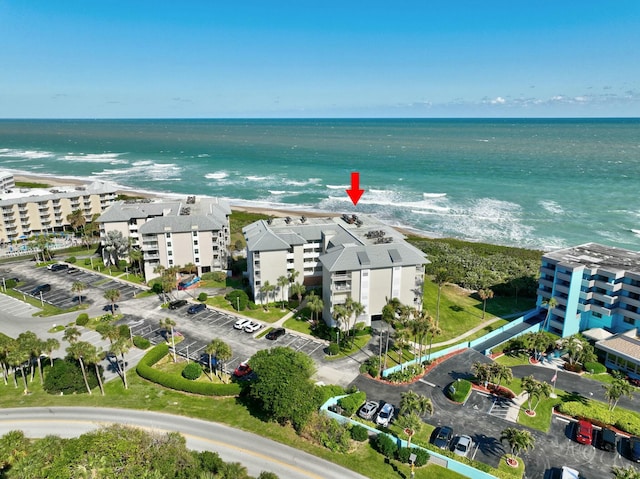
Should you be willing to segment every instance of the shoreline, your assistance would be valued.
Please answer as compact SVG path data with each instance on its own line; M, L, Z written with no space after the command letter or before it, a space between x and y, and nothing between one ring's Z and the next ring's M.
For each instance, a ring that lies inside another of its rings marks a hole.
M276 217L298 216L303 215L316 218L329 217L336 217L342 214L337 212L303 209L269 208L254 206L237 205L230 202L231 212L242 212L260 214ZM45 184L52 187L75 186L85 186L93 182L89 180L83 180L75 178L67 178L44 175L39 175L19 173L14 175L15 182L28 182ZM185 195L170 193L166 194L147 192L131 188L124 187L120 185L114 185L116 188L116 194L123 195L137 196L149 199L174 199ZM424 238L434 238L423 233L396 226L389 226L406 236L416 236ZM110 182L103 183L114 184Z

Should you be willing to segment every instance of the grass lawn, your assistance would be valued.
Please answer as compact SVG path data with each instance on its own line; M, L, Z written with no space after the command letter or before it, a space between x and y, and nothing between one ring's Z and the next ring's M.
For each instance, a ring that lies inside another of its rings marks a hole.
M524 476L525 468L524 460L520 458L517 458L518 462L518 467L513 467L509 466L506 462L506 456L502 456L499 463L497 470L503 473L508 474L515 478L521 478ZM512 455L508 455L512 457Z
M537 415L532 417L527 415L525 411L527 405L526 401L523 405L520 410L518 418L518 423L524 426L530 427L545 432L549 431L552 415L553 407L561 403L560 397L555 398L548 398L541 400L535 411ZM559 390L555 393L559 396L558 392L562 393L564 392ZM535 407L535 400L534 398L533 404Z
M504 298L498 297L488 300L484 320L482 316L482 301L472 296L466 291L454 285L447 284L442 288L439 313L439 324L443 333L433 341L438 342L449 340L461 335L482 323L494 317L502 317L530 309L535 306L535 301L520 298L516 305L514 298ZM424 288L424 305L435 319L437 313L436 306L438 291L437 284L426 280ZM483 329L478 336L479 337L505 324L507 321L499 321Z
M529 354L510 355L512 354L505 354L495 359L497 363L511 367L523 365L529 365Z
M358 472L368 477L379 479L397 479L399 470L405 471L408 478L409 466L400 464L395 461L387 462L382 455L376 452L367 444L360 444L354 451L347 454L339 454L311 443L299 437L291 427L284 427L272 422L265 422L252 415L248 407L236 398L215 398L184 394L157 386L138 377L134 371L128 371L129 390L124 390L121 380L114 380L105 384L106 395L102 397L96 387L93 395L82 394L59 396L50 395L42 390L38 378L29 384L30 394L24 395L20 382L18 388L14 388L12 379L8 386L0 385L0 408L15 407L78 406L127 408L170 413L223 423L240 429L252 432L310 453ZM464 477L436 466L428 466L416 469L416 479L456 479Z
M311 335L311 324L308 319L309 315L309 311L308 308L304 308L303 310L294 316L285 321L284 327L298 332Z

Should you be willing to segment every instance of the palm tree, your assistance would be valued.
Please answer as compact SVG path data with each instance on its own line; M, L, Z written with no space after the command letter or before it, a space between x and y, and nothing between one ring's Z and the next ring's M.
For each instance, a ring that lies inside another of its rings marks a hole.
M247 468L238 462L226 462L221 468L219 472L220 476L220 479L245 479L248 477L248 473Z
M78 296L78 300L81 305L82 303L82 291L84 291L87 287L85 283L80 281L74 281L72 284L71 288L71 292L74 293L79 293Z
M53 351L58 349L61 346L58 340L54 338L47 338L44 342L43 347L43 351L47 354L50 363L50 367L53 367L53 359L52 355Z
M432 415L434 410L432 400L425 396L417 394L412 389L404 393L401 393L400 410L400 415L416 414L421 417L428 413L428 414Z
M129 252L129 259L133 268L135 264L135 269L141 276L143 271L141 267L143 258L143 253L140 249L136 247L132 247Z
M483 321L485 319L486 305L488 299L492 299L494 297L494 293L491 289L485 288L487 289L481 289L477 292L479 297L483 302L483 310L482 317Z
M176 322L167 316L164 320L160 320L159 325L161 329L165 331L165 337L168 332L171 335L172 347L173 363L177 362L175 346L174 329Z
M262 286L260 290L261 295L263 295L263 302L266 297L266 303L264 303L264 307L266 311L268 311L269 305L269 297L271 292L275 290L275 286L270 284L270 283L267 279Z
M527 402L528 406L527 408L527 412L533 411L532 403L533 397L537 397L539 393L540 389L540 381L537 381L532 375L521 378L521 382L522 390L527 393Z
M7 385L8 383L8 378L9 370L10 366L7 359L9 353L15 346L15 340L9 337L4 335L0 335L0 364L2 365L2 369L4 384Z
M397 307L400 303L398 299L394 297L394 299L388 301L386 305L383 307L382 312L381 319L386 325L386 344L385 349L384 362L380 361L383 365L383 370L387 369L387 361L389 345L390 335L389 327L394 325L396 317L396 313Z
M297 270L294 269L289 271L288 280L289 282L293 284L300 273L298 270Z
M76 209L66 216L66 218L73 230L76 235L77 235L80 229L84 227L86 223L86 219L81 209Z
M509 381L513 380L513 375L512 370L507 366L499 363L493 362L490 368L492 373L492 377L497 380L496 389L497 391L500 387L502 380Z
M407 414L401 415L396 421L396 426L400 427L403 432L407 435L407 447L410 448L413 435L419 432L423 424L422 420L416 413L412 412Z
M608 401L610 411L614 410L619 400L623 395L633 399L634 387L629 382L622 378L618 377L613 379L612 384L604 384L603 387L605 390L605 396Z
M361 303L354 301L349 295L344 304L346 312L346 317L345 319L347 323L348 333L352 331L352 343L355 335L355 322L359 316L365 312L366 308ZM352 316L354 322L352 325L351 321Z
M113 324L109 323L102 323L96 326L96 331L100 334L102 339L108 339L111 346L120 336L119 328Z
M124 237L121 231L111 230L107 232L102 249L103 260L105 267L112 265L118 266L120 259L127 254L129 247L129 243L128 239Z
M340 338L339 333L343 330L343 326L347 319L349 313L346 307L342 304L334 305L333 314L333 318L337 325L338 331L338 338L337 342L339 347L340 342Z
M220 341L217 350L216 357L221 366L217 371L223 371L226 363L232 356L232 350L230 346L224 341Z
M433 338L442 334L442 330L441 329L437 324L432 321L431 320L428 324L429 344L429 351L428 356L429 360L430 358L432 347Z
M289 288L290 293L295 294L298 299L298 303L301 304L302 302L302 298L306 290L306 287L301 283L297 282L292 284L291 284Z
M491 364L479 362L475 362L472 366L472 371L474 375L478 381L487 384L491 379L492 375L491 368Z
M518 454L522 451L526 451L533 448L535 443L535 439L530 431L513 427L508 427L503 430L501 434L500 441L502 442L506 440L517 463Z
M558 304L558 303L555 297L552 297L542 302L542 306L546 306L547 310L547 315L546 313L545 319L543 323L542 330L547 330L550 317L552 313L552 311Z
M536 360L540 360L542 350L546 350L546 348L550 345L552 341L548 334L541 330L531 334L528 338L529 347L533 347L534 351L534 357Z
M319 313L321 313L324 307L324 301L312 291L307 298L307 305L313 317L315 313L315 317L314 321L317 322L319 318Z
M282 275L277 279L277 285L279 288L281 292L282 303L281 310L284 311L285 309L285 295L287 287L289 284L289 280L286 276Z
M433 319L427 310L423 309L416 309L413 314L415 319L412 323L412 332L419 345L418 354L419 362L422 362L424 339L430 332L431 326L433 323Z
M128 385L126 375L126 367L125 354L131 349L131 344L129 338L120 338L111 345L111 350L115 355L121 354L122 364L121 375L125 389L128 389ZM118 367L120 370L120 365Z
M438 286L438 291L436 309L436 326L440 325L439 324L439 318L440 300L442 287L448 282L450 281L450 276L445 268L438 268L435 274L434 281Z
M408 337L408 331L404 328L396 330L394 337L394 345L396 350L398 354L398 362L400 365L402 370L404 365L403 358L404 347L407 345Z
M537 393L537 399L536 403L533 408L534 412L536 410L539 404L543 398L545 399L551 396L553 389L551 385L544 381L539 384Z
M110 301L111 305L111 311L114 316L115 314L115 303L121 298L121 294L119 289L113 288L105 291L103 297L109 301Z
M83 341L73 341L70 345L66 350L69 355L80 363L83 378L88 394L91 395L92 393L88 381L83 359L87 351L87 346L92 346L88 343Z
M99 365L103 354L102 350L87 342L87 346L85 347L84 358L87 364L92 364L94 367L100 390L103 397L105 394L104 388L100 372Z
M73 326L70 326L65 329L63 336L63 339L68 342L71 343L75 343L81 335L81 334L78 328Z
M17 372L19 368L23 377L24 387L24 391L27 392L28 388L25 369L25 365L29 360L31 356L30 350L23 344L16 340L14 348L10 350L7 356L7 362L14 368L14 384L17 389Z
M217 353L219 348L219 344L223 341L217 338L215 338L206 346L204 351L208 356L208 363L210 376L209 377L212 382L213 380L213 358L216 357L216 369L217 367Z

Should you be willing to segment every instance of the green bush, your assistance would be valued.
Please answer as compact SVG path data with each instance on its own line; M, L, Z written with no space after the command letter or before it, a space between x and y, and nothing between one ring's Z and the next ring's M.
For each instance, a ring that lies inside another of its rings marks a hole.
M232 307L238 311L242 311L246 309L249 303L249 298L246 292L242 290L234 290L225 295L225 299L232 305Z
M170 352L167 343L161 343L147 352L137 365L136 370L139 375L145 379L171 389L208 396L235 396L239 394L241 389L238 383L220 384L205 382L194 382L186 379L179 375L163 372L151 367Z
M350 431L352 439L358 442L363 442L367 440L369 436L369 430L366 428L362 426L358 425L353 425Z
M201 292L198 296L197 300L201 302L206 302L208 298L208 297L207 293L203 292Z
M430 455L427 451L419 448L411 448L403 447L398 449L396 456L397 460L403 463L410 463L410 458L411 454L415 454L416 457L414 462L416 467L419 467L424 465L428 462Z
M260 308L261 307L254 302L253 301L249 301L248 305L248 309L252 311L254 311Z
M202 367L197 363L193 362L189 362L185 367L182 372L182 376L187 379L192 381L198 379L202 374Z
M117 268L121 271L125 271L127 267L128 264L126 260L120 259L118 262Z
M91 259L89 258L85 258L84 263L85 266L90 266L91 264Z
M606 368L603 364L595 362L587 362L585 363L584 364L584 370L589 372L592 374L598 374L605 373L607 369Z
M398 449L396 441L386 434L382 433L378 433L373 441L373 445L374 449L381 453L386 457L390 459L394 458Z
M338 385L329 384L329 385L316 386L319 393L319 399L323 405L328 399L337 396L344 395L345 391L343 387Z
M361 391L349 395L339 399L337 403L343 410L343 415L349 417L353 415L357 410L366 400L366 393Z
M52 368L47 368L43 386L46 391L51 394L81 394L87 392L79 362L69 358L64 359L56 359ZM95 388L98 384L95 368L91 367L86 369L88 383L91 389Z
M87 313L80 313L77 318L75 322L77 326L85 326L89 321L89 317Z
M394 383L399 383L408 382L412 380L417 376L423 373L425 371L421 365L413 364L408 366L403 370L392 373L387 376L386 379Z
M602 403L591 401L584 403L577 401L562 402L557 408L559 412L577 418L584 418L599 426L612 425L632 435L640 435L640 414L634 411L627 410L623 408L617 408L610 412L607 405Z
M11 289L16 287L17 283L14 279L6 279L5 281L5 285L7 289Z
M310 419L306 429L314 440L321 445L334 452L346 453L350 445L350 432L347 426L324 414L314 414Z
M66 258L66 262L71 264L75 264L77 261L76 257L73 256Z
M415 459L414 463L416 467L420 467L426 465L429 460L430 456L430 454L425 450L417 448L414 448L412 452L416 455L416 459Z
M134 346L138 348L138 349L145 350L149 348L150 346L150 342L147 338L140 336L137 335L133 337L133 342Z
M360 367L360 373L366 373L375 378L377 378L379 374L380 370L380 360L379 356L372 356L365 361Z
M340 347L336 342L332 343L327 347L327 351L328 355L332 356L338 354L340 351Z

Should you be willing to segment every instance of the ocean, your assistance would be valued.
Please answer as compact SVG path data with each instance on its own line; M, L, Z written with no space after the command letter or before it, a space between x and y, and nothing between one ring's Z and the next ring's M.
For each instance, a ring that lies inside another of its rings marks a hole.
M640 250L640 119L458 119L371 119L293 120L0 120L0 168L19 173L109 181L120 186L152 192L228 197L231 205L372 214L391 224L429 235L548 250L591 242ZM344 190L349 187L351 171L360 173L360 186L366 191L355 208Z

